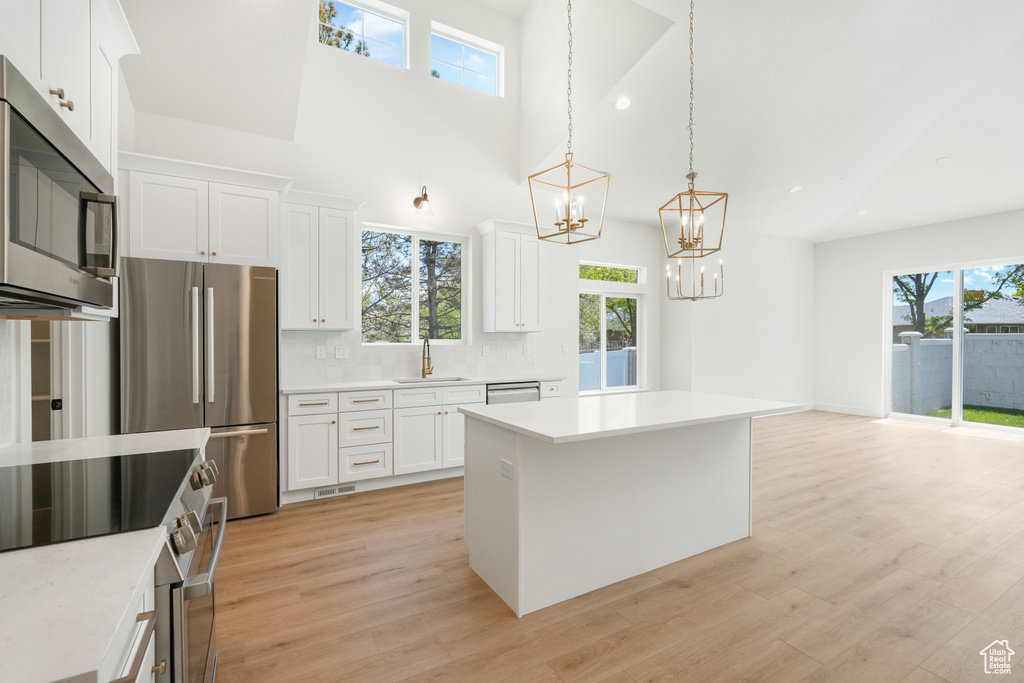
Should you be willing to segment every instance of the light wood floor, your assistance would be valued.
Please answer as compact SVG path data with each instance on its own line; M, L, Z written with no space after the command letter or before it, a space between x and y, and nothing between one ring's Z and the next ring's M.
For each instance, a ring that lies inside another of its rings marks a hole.
M463 535L461 478L290 506L271 516L230 523L218 576L219 682L424 681L614 682L748 680L799 681L1024 681L1024 442L947 431L937 426L810 412L755 420L754 536L517 619L470 569ZM1007 639L1017 653L1009 677L985 675L980 650L996 639Z

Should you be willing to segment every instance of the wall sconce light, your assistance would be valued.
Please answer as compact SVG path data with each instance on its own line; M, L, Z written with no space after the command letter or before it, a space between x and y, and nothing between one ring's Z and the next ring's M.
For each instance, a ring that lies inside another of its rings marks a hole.
M414 198L413 202L417 215L433 215L425 186L422 186L421 195Z

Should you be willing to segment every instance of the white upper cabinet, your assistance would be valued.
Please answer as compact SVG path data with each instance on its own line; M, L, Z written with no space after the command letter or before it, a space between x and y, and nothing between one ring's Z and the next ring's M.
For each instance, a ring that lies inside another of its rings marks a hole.
M31 83L70 128L87 146L109 172L115 171L118 61L124 54L138 54L138 48L118 0L0 0L0 50Z
M290 181L286 178L122 152L119 157L122 169L128 170L129 179L127 244L123 250L130 257L178 260L258 266L277 267L279 246L280 193Z
M130 240L129 257L200 261L208 260L209 246L209 228L208 183L204 181L132 171L130 178L130 218L129 222Z
M210 262L260 266L278 266L278 223L279 219L278 192L269 190L216 183L209 183L209 234Z
M535 332L541 330L540 315L540 245L538 240L530 235L500 230L492 230L483 234L483 331L488 332Z
M282 202L281 259L281 329L291 330L325 329L344 330L354 328L354 305L352 285L354 212L346 210Z
M45 95L55 110L59 112L72 130L84 141L90 141L91 77L90 63L91 53L91 0L41 0L41 79L46 90Z

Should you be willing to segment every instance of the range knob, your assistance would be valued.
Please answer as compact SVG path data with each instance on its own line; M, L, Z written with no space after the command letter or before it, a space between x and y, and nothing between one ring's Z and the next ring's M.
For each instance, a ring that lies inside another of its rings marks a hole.
M198 466L190 473L189 482L193 491L203 488L203 486L209 483L205 482L202 473L202 468Z
M172 540L176 549L179 554L183 554L197 548L197 538L195 534L189 526L185 525L178 528L172 535Z
M200 466L206 482L207 484L211 485L217 481L219 470L214 461L206 461Z
M179 528L188 528L192 531L194 535L198 536L202 529L200 520L198 514L195 510L190 510L179 517L177 521Z

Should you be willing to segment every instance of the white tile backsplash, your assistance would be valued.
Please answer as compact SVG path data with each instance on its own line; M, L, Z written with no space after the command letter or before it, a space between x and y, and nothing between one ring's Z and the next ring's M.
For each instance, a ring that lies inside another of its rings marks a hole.
M422 347L418 344L409 347L361 345L359 331L283 331L281 335L280 359L281 386L310 383L378 380L420 376ZM431 344L431 354L435 376L492 376L525 377L536 373L536 334L476 333L471 345ZM335 349L339 346L348 346L349 358L335 359ZM315 359L316 346L326 346L326 359ZM490 352L486 357L481 354L485 344ZM530 346L530 353L524 356L523 345Z

